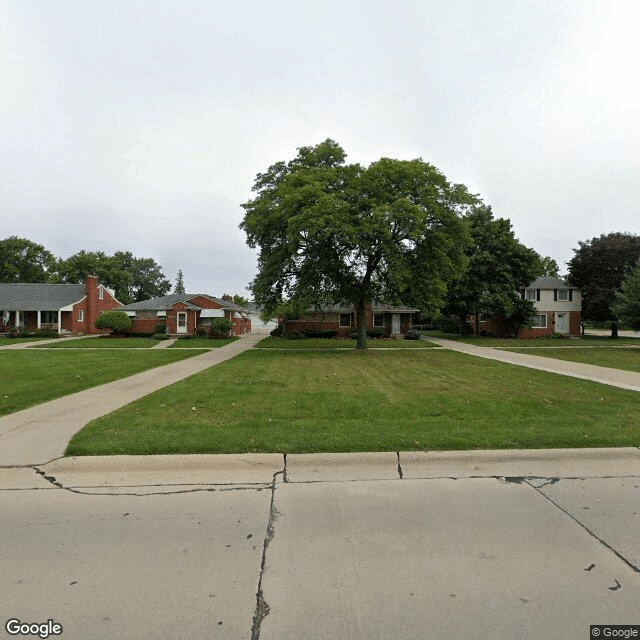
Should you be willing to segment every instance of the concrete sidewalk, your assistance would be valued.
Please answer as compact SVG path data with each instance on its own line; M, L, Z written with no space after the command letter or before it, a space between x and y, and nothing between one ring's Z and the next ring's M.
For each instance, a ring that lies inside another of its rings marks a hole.
M231 344L188 359L148 370L144 372L35 406L0 418L0 467L42 464L63 455L67 444L73 435L90 421L107 414L139 398L226 360L254 346L263 336L247 334Z
M640 452L639 448L524 451L394 452L359 454L185 456L66 458L35 468L0 468L0 550L4 559L0 585L6 617L39 622L51 618L63 625L65 639L151 638L297 640L301 638L367 640L459 640L587 639L591 624L638 624L640 593Z
M455 351L479 357L558 374L587 380L635 391L640 391L640 373L609 368L533 355L512 352L490 347L483 347L446 339L429 337L428 340L442 347Z

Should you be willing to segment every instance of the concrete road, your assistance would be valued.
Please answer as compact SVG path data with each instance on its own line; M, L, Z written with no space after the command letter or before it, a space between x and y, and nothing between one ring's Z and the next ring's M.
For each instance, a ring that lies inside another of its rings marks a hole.
M591 624L640 624L640 449L623 449L379 454L125 457L58 460L40 467L0 469L0 529L2 621L45 622L50 618L64 627L62 638L237 639L457 639L587 640Z

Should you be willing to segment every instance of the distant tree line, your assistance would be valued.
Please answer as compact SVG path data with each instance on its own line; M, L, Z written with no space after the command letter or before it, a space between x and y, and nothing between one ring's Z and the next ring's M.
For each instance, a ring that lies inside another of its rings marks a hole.
M83 283L88 275L96 275L100 282L114 291L116 297L121 303L126 304L167 294L171 289L171 283L164 275L160 266L151 258L137 258L130 252L119 251L110 256L101 251L81 251L65 259L57 258L42 245L15 235L0 241L0 282L45 283Z

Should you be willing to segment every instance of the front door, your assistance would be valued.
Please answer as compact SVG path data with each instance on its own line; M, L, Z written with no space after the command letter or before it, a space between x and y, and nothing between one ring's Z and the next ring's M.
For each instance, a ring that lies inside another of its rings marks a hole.
M563 334L568 332L567 321L567 313L556 313L555 332Z
M392 335L399 334L401 329L400 316L400 314L395 313L393 314L392 315L392 326L391 331Z
M187 312L177 312L177 333L186 334L187 332Z

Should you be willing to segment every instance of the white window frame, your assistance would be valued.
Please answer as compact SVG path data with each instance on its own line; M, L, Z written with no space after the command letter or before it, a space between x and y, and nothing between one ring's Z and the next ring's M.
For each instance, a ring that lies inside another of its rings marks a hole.
M209 327L212 323L212 317L201 317L200 320L200 324L203 325L209 325Z
M525 299L531 301L537 301L537 290L535 289L526 289L525 292Z
M532 328L538 328L543 329L547 328L548 324L547 314L537 314L534 318L532 325ZM543 320L544 323L542 323L542 318Z
M559 289L557 292L557 301L568 302L569 300L569 290L567 289Z
M104 299L104 289L101 285L101 287L99 287L99 299L102 300Z
M84 322L84 310L80 309L82 310L78 310L77 319L78 322Z

